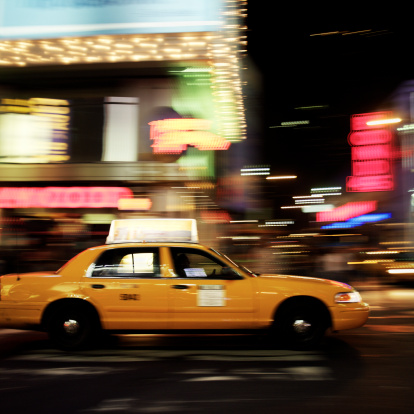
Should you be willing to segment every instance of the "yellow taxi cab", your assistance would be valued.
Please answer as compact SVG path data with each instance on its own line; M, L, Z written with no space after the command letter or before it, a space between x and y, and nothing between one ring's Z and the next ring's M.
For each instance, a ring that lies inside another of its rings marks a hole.
M106 245L89 248L77 255L56 272L36 272L0 276L0 328L46 331L55 345L66 350L80 349L96 342L102 332L117 333L177 333L188 332L209 333L270 332L272 337L289 347L304 348L317 344L328 330L337 331L360 327L366 322L369 314L369 306L362 301L359 293L349 285L335 281L301 276L256 274L237 264L225 255L199 244L195 219L129 219L112 221Z

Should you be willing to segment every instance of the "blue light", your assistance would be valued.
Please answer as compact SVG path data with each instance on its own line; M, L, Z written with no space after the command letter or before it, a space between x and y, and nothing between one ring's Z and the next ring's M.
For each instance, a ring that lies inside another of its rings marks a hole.
M376 222L388 219L392 217L391 213L375 213L371 214L367 214L352 218L344 222L338 222L327 225L321 227L321 229L340 229L353 228L362 225L366 223Z

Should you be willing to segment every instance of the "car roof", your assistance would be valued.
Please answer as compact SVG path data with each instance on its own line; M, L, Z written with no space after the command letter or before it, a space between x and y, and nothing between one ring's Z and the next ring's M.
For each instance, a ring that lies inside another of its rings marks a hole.
M97 249L106 250L116 248L121 248L142 247L171 247L192 248L201 249L206 250L206 249L210 250L210 248L204 245L197 243L167 242L131 242L127 243L113 243L97 246L92 247L89 249Z

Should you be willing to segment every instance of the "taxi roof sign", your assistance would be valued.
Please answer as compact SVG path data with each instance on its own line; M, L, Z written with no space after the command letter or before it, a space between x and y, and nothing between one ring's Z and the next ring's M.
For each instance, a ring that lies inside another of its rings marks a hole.
M111 223L109 234L106 240L106 244L120 243L145 242L177 242L198 243L198 236L196 220L192 219L172 219L164 218L162 219L127 219L113 220Z

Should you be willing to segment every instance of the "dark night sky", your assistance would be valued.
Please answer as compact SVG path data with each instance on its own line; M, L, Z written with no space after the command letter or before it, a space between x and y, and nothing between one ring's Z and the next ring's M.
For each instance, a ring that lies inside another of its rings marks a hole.
M258 1L250 1L248 9L248 82L247 107L249 131L249 138L253 140L264 161L271 164L273 173L296 173L302 177L302 186L307 187L318 185L345 185L345 176L350 174L350 149L346 139L349 129L349 118L353 114L391 109L389 100L396 88L405 80L414 79L414 71L409 57L413 38L410 27L403 19L403 9L396 7L393 14L388 6L375 13L362 13L361 9L352 9L351 4L347 8L303 10L299 4L271 8ZM310 125L298 128L271 128L284 121L310 120ZM252 81L253 67L260 74L261 86ZM294 109L313 105L323 105L322 109L314 110ZM317 36L310 35L328 32L341 32L333 35Z

